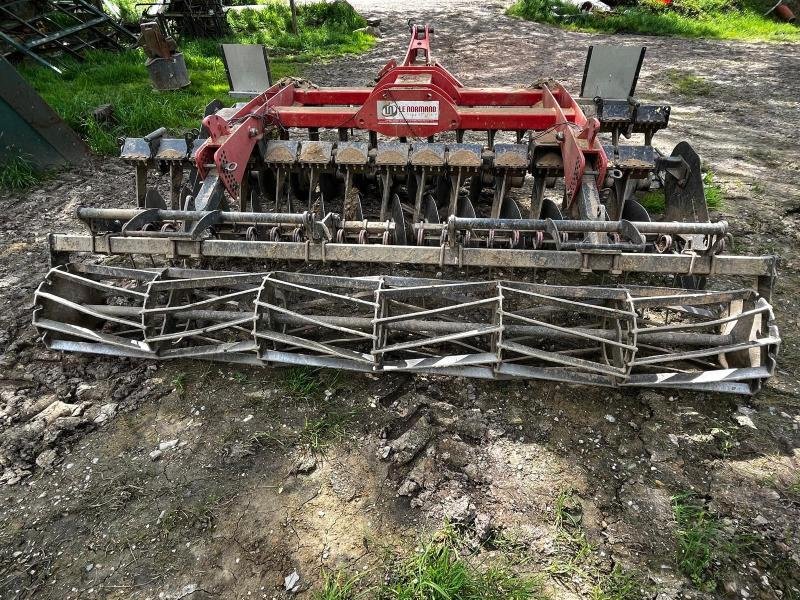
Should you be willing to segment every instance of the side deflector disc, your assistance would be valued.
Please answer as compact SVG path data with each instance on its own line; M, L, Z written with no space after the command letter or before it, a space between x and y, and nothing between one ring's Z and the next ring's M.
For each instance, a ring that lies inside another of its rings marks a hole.
M673 174L667 171L665 175L665 220L681 222L709 222L708 210L705 198L701 168L701 159L688 142L682 141L673 149L672 156L682 158L688 168L683 183Z

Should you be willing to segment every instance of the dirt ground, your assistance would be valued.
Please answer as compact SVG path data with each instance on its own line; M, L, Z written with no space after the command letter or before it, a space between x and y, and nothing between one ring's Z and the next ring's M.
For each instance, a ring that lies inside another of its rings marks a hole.
M405 4L383 1L354 3L364 14L382 18L383 37L369 55L310 66L303 75L323 85L366 84L389 58L403 56L408 18L436 23L434 56L467 85L527 84L551 76L577 90L587 46L598 42L648 45L638 95L673 104L670 128L656 136L656 145L667 151L682 138L690 140L714 172L726 198L720 216L732 222L736 253L777 253L783 258L773 302L783 338L778 374L756 398L694 393L620 392L543 383L492 383L419 376L320 375L181 362L158 366L129 360L56 355L42 348L30 323L31 294L47 270L46 232L81 230L72 215L76 205L121 206L131 203L132 174L116 160L98 160L90 168L61 175L24 194L0 197L0 349L0 598L287 598L283 578L298 571L297 596L308 597L326 570L378 570L387 552L413 547L416 537L453 518L471 528L476 540L511 539L520 570L541 573L564 554L554 523L556 501L566 493L580 503L583 526L602 574L617 567L638 574L646 596L662 599L711 597L800 598L800 360L798 327L800 167L794 128L800 109L800 48L796 46L569 33L503 16L504 5L448 0ZM724 545L711 565L717 591L700 591L680 570L676 560L679 535L670 498L691 490L714 516ZM548 579L546 586L554 598L588 597L593 581L576 569ZM678 85L689 74L711 84L698 95ZM505 550L485 547L489 559Z

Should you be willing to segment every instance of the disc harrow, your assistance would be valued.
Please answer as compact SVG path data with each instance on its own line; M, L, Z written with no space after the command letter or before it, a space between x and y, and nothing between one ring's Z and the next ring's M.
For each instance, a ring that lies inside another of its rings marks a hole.
M653 136L669 123L670 107L629 100L573 98L562 85L549 79L523 88L469 88L430 57L431 28L414 26L404 62L389 61L371 88L319 87L303 80L284 79L250 101L227 108L211 102L199 130L171 140L162 128L142 138L125 138L120 156L136 169L136 206L129 208L78 207L77 216L89 233L49 235L52 269L36 294L34 323L51 349L154 359L192 358L259 365L296 364L371 372L406 371L489 378L534 378L592 385L667 387L753 394L774 371L780 339L769 301L776 270L775 256L738 256L725 253L731 235L726 221L712 222L705 202L699 156L683 141L667 156L652 146ZM674 287L549 285L544 282L552 271L631 277L644 273ZM130 268L70 261L78 254L148 256L150 268ZM374 275L353 277L313 274L320 265L381 265ZM237 260L245 265L241 272L177 268L197 259ZM641 191L662 189L666 206L656 220L638 200ZM304 263L304 274L274 269L248 273L274 261ZM729 291L705 291L706 282L721 278ZM494 267L514 274L506 281L484 272ZM440 271L438 278L416 277L427 265ZM480 272L476 282L465 276L472 268ZM645 143L622 143L639 134ZM400 266L407 277L389 275Z

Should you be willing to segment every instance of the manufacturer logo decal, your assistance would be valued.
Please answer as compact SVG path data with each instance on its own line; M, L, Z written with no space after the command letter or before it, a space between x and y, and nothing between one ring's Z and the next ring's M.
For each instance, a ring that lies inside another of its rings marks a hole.
M439 121L439 101L419 101L400 100L396 101L377 101L377 114L379 122L384 122L395 123L400 122L412 124L427 124Z

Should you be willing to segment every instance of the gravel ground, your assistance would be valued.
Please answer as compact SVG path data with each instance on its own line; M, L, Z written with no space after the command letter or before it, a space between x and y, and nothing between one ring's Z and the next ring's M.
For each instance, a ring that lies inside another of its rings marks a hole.
M665 151L684 138L690 140L716 175L727 199L718 216L732 222L736 253L776 252L781 255L781 277L773 300L784 340L778 376L754 399L690 393L616 392L543 383L485 383L424 377L318 376L309 395L298 396L292 373L181 363L157 366L133 361L56 355L43 350L29 324L32 293L46 271L46 233L80 230L72 217L75 205L129 206L133 177L122 164L109 159L57 177L24 194L4 194L0 222L0 365L0 598L285 598L284 577L298 570L300 595L319 583L322 569L362 569L380 564L382 552L405 546L445 518L458 519L477 541L514 538L522 571L538 572L569 555L554 524L554 504L565 493L579 503L583 529L592 545L592 568L547 581L553 598L585 597L615 566L637 573L649 597L800 598L798 529L800 421L798 394L798 236L800 165L792 128L800 108L798 46L569 33L503 16L504 4L418 1L410 7L387 1L353 4L367 16L382 18L383 37L369 54L309 66L304 76L323 85L366 85L387 59L404 55L407 18L435 23L434 56L467 85L525 85L550 76L577 90L588 44L623 43L648 46L638 95L673 104L670 128L655 139ZM712 561L716 590L701 592L681 573L675 557L679 535L669 500L674 494L691 489L716 519L721 546ZM673 86L685 75L701 76L711 85L703 95L681 95Z

